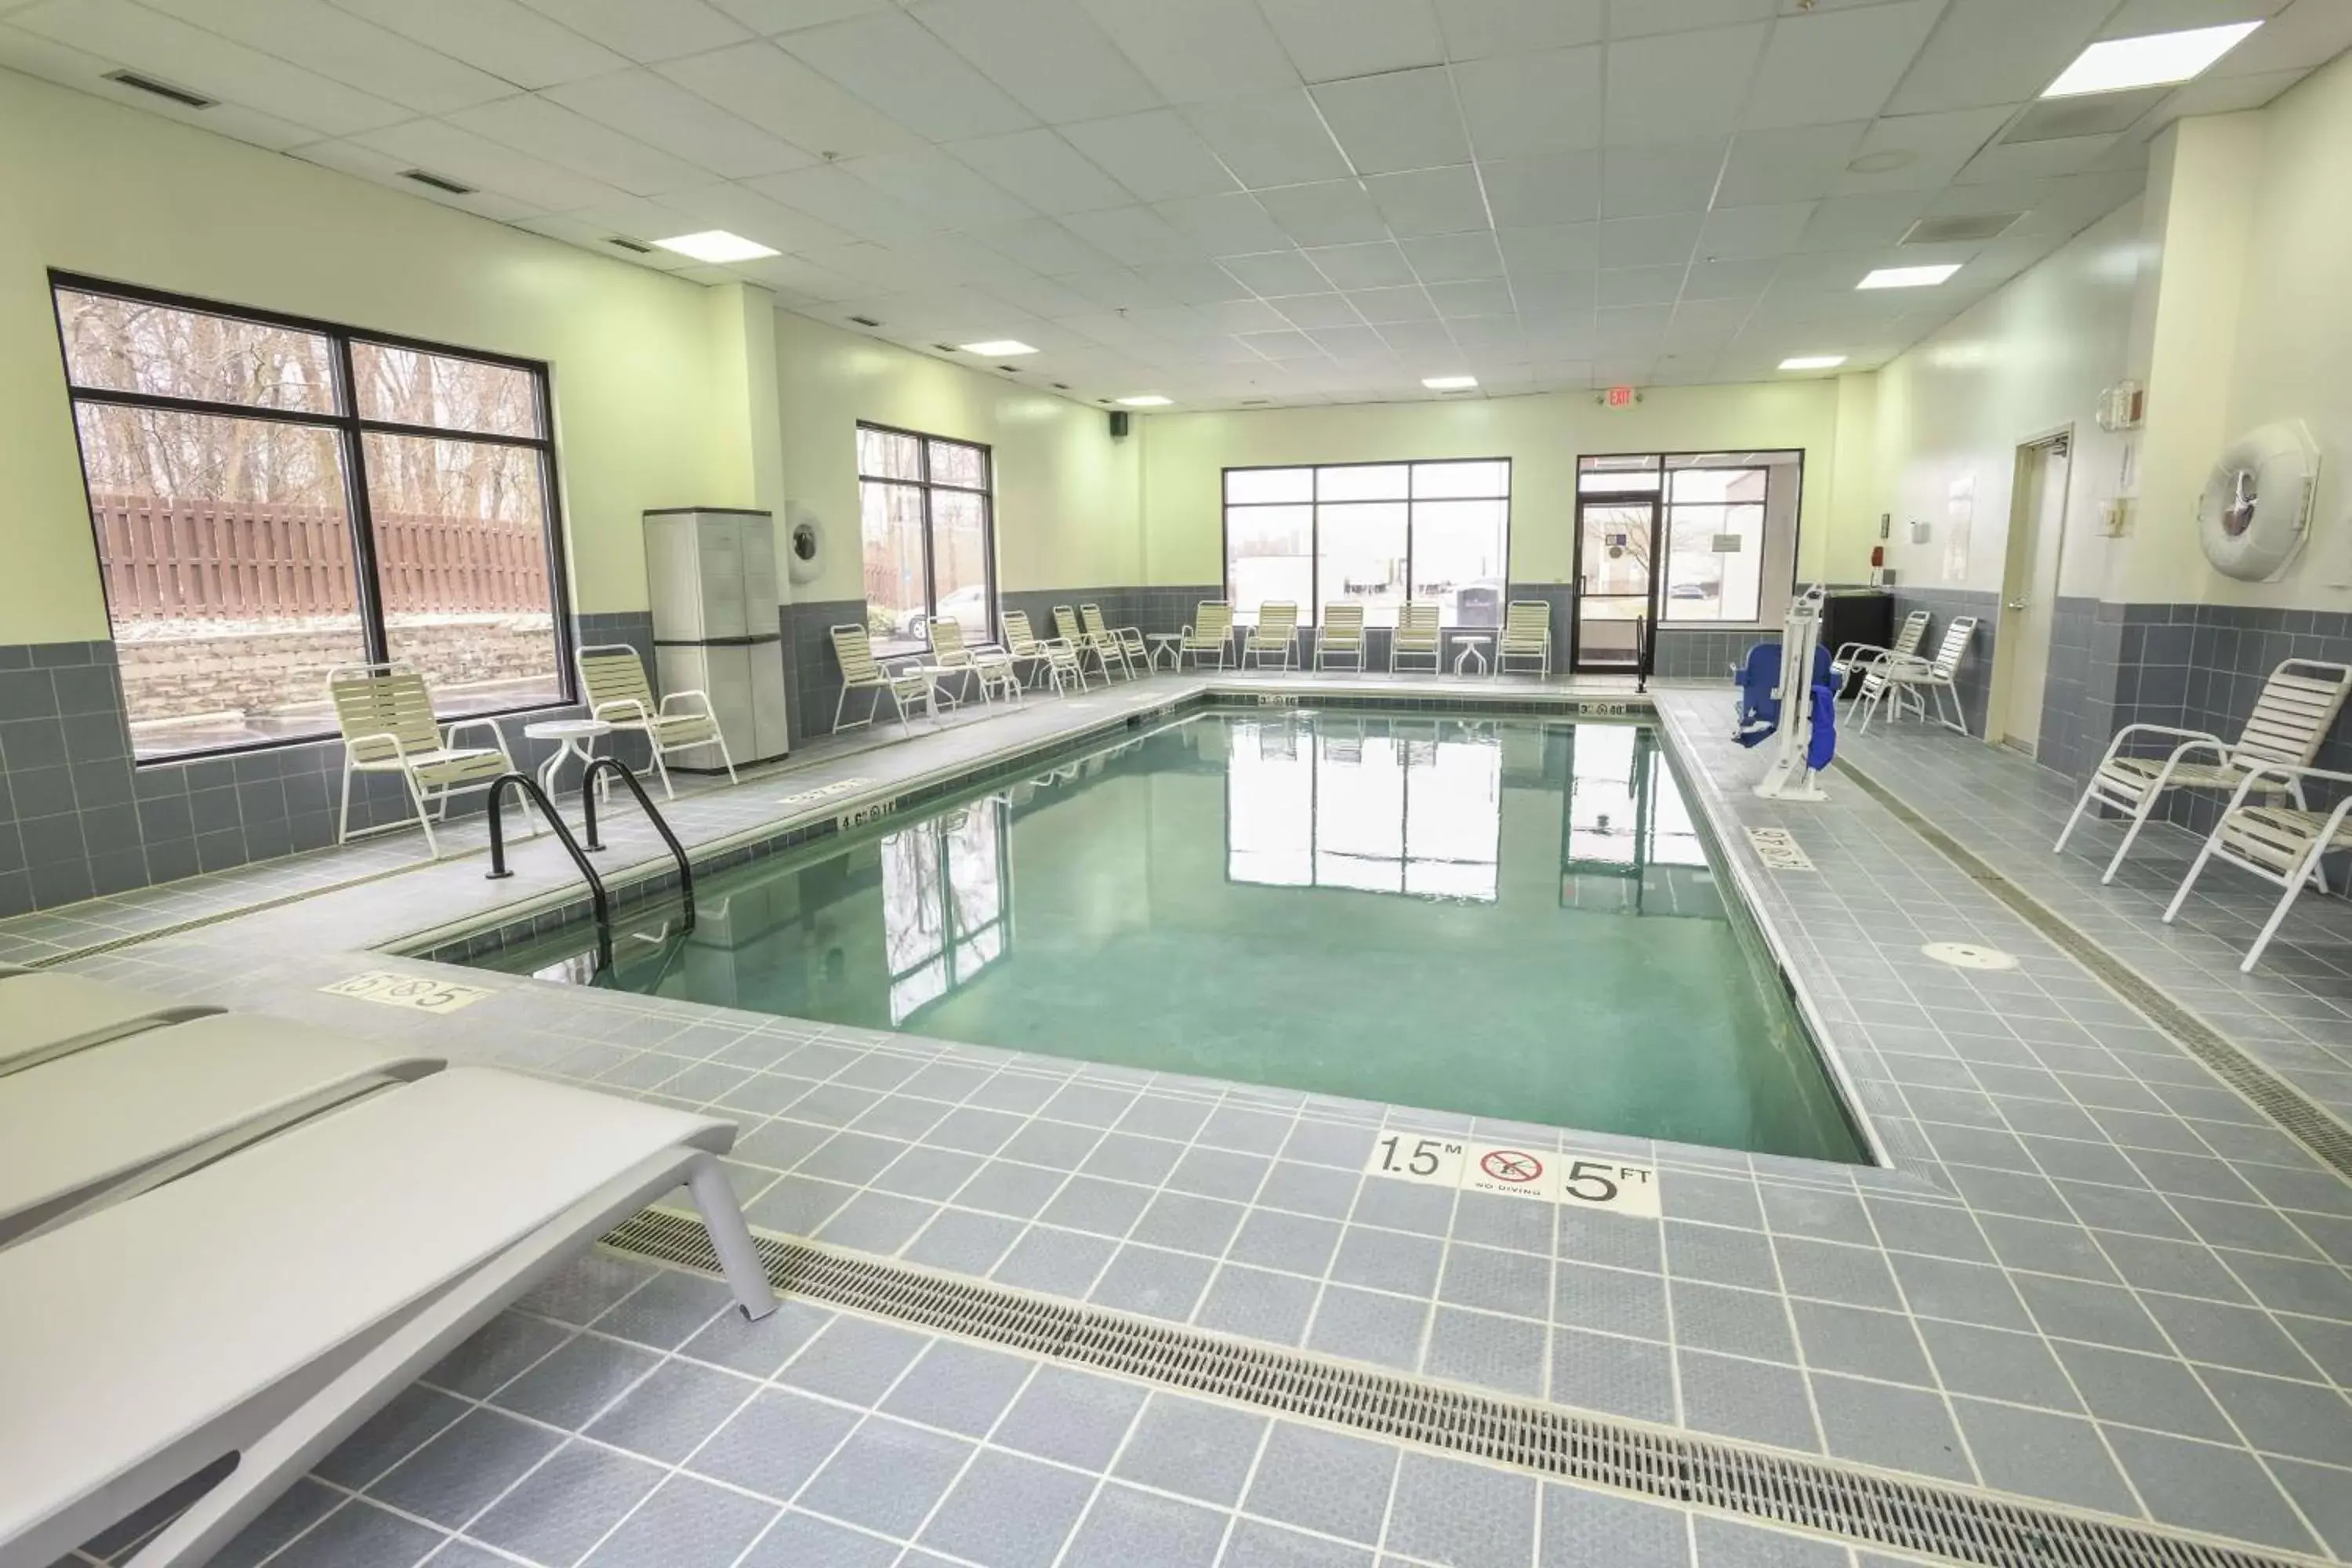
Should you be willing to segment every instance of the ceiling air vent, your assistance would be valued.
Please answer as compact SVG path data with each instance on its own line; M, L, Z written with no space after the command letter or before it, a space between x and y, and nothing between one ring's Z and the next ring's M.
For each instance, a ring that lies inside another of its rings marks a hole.
M163 98L191 109L203 110L216 106L217 100L196 92L129 69L119 69L105 73L104 79L146 93Z
M954 346L942 343L935 343L934 348L944 353L955 353L960 351Z
M883 324L880 321L862 315L852 315L846 319L853 323L870 329L878 329Z
M476 194L477 188L422 169L412 168L401 172L401 177L447 194L460 195Z
M1001 364L995 367L1000 371L1009 374L1019 374L1017 367Z
M1944 244L1989 240L2004 232L2024 215L2018 212L1924 217L1915 222L1898 242L1904 245Z
M614 247L635 254L651 254L654 247L648 245L632 238L618 236L607 237L606 243Z
M1067 392L1071 389L1067 384L1055 382L1049 384L1055 390Z

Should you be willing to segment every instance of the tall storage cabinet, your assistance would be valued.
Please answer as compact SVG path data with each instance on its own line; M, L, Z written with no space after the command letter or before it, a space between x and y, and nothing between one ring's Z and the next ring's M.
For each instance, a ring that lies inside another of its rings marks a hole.
M730 752L738 766L783 756L788 751L786 699L772 523L768 512L708 507L648 510L644 517L649 595L659 685L663 693L697 689L709 694ZM694 752L695 772L719 772L717 758Z

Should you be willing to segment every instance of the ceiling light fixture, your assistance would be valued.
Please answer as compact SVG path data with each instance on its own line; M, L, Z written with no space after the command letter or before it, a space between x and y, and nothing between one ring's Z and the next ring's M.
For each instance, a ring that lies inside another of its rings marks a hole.
M1132 407L1158 407L1170 405L1172 400L1163 395L1139 395L1121 397L1115 400L1120 405Z
M653 243L658 247L707 263L720 264L750 260L777 256L779 251L725 230L710 230L656 239Z
M1960 269L1960 263L1874 268L1857 283L1856 288L1862 289L1912 288L1931 286L1942 283Z
M2196 77L2263 24L2257 20L2140 37L2103 40L2088 45L2041 95L2044 99L2078 96L2180 82Z
M1809 355L1792 356L1780 361L1778 368L1784 371L1803 371L1830 369L1845 363L1846 355L1839 354L1830 355Z
M1454 391L1475 389L1479 384L1474 375L1457 374L1423 378L1422 384L1426 388L1437 391Z
M1034 347L1015 340L1005 339L979 342L959 345L963 352L984 357L998 358L1028 354L1038 352Z

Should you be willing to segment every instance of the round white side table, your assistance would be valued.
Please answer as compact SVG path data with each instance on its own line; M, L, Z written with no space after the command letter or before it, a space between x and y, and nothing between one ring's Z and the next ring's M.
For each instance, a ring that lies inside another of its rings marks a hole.
M529 739L559 742L558 748L537 771L540 788L553 801L557 772L567 758L578 758L583 771L593 759L593 742L612 733L614 726L602 720L542 721L526 725L523 733Z

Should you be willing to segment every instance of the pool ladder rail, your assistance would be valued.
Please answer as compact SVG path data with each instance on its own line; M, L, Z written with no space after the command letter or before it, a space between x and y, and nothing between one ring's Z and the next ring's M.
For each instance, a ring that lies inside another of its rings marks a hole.
M505 791L512 785L542 815L588 886L596 929L596 973L611 970L614 961L611 902L605 884L588 857L588 852L604 850L597 822L597 790L590 786L607 773L619 778L635 798L667 847L677 866L683 907L682 932L693 930L696 919L692 866L677 837L632 771L614 757L597 758L584 770L580 782L585 840L584 849L542 788L530 776L520 772L506 773L493 782L488 798L490 862L485 879L503 879L513 875L506 863L502 806Z

